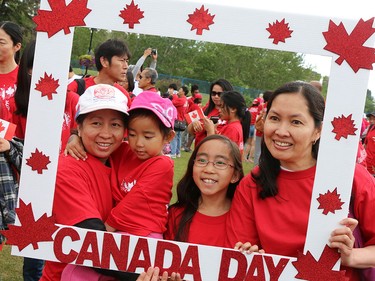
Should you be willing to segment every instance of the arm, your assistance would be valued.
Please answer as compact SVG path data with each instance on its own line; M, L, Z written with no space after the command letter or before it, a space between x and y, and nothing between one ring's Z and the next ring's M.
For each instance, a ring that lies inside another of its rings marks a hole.
M145 50L143 55L139 58L132 71L132 72L135 79L138 72L148 56L152 55L151 54L152 49L150 48L149 48Z
M85 150L84 149L82 142L79 136L75 134L72 134L69 138L68 142L64 151L64 155L67 156L68 154L77 160L85 160L87 159L87 155Z
M203 127L201 122L199 121L193 121L193 122L189 124L187 128L189 133L192 135L193 135L197 132L199 132L203 130Z
M23 155L23 144L21 140L17 138L14 138L10 141L0 138L0 152L4 152L6 153L11 164L15 165L14 166L18 171L19 172L21 168L22 159Z
M152 60L150 64L150 68L152 69L156 69L157 61L157 59L158 55L156 54L151 54Z

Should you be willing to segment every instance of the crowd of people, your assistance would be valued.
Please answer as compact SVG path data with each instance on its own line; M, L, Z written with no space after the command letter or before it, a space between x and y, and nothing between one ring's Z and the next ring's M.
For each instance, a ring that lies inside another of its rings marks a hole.
M155 49L147 48L134 66L129 64L131 53L126 43L117 39L108 39L95 49L96 76L76 77L70 70L62 130L60 152L52 214L57 223L89 229L238 249L242 251L266 253L296 257L303 249L306 237L309 211L325 107L325 102L317 83L297 81L286 83L273 91L265 91L248 105L243 96L226 79L219 79L210 84L208 104L202 105L202 96L197 85L190 87L170 84L167 93L160 93L156 87L158 76L156 66L158 54ZM17 124L15 136L10 140L0 139L1 192L1 229L5 229L15 221L15 209L18 192L18 177L21 163L35 46L35 41L30 41L20 56L23 41L21 28L13 22L0 22L0 118ZM360 280L361 269L375 267L375 224L371 221L375 214L375 129L375 113L369 113L369 123L364 122L353 182L351 216L343 219L327 240L330 247L338 249L341 256L341 265L350 281ZM85 267L24 258L24 280L181 280L179 273L160 272L159 268L151 268L140 274ZM177 201L169 206L172 195L175 159L181 157L181 151L191 152L186 169L176 188ZM364 242L359 249L355 247L355 230L359 230ZM244 175L242 162L254 162L254 167L248 175ZM191 121L185 116L194 110L201 117ZM149 67L142 67L149 56L152 62Z

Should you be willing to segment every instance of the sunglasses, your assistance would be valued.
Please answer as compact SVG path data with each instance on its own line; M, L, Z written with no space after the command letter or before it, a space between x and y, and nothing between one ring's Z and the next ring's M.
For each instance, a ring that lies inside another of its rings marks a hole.
M222 92L211 91L211 96L216 96L216 94L219 98Z

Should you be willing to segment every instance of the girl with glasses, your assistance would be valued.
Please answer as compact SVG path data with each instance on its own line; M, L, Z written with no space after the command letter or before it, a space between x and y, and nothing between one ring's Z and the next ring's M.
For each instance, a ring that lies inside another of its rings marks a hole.
M193 243L222 247L225 246L226 219L237 184L243 176L243 172L240 152L237 145L228 138L220 135L213 135L207 137L199 143L190 157L186 173L177 185L177 202L169 208L169 216L167 230L164 235L164 239Z

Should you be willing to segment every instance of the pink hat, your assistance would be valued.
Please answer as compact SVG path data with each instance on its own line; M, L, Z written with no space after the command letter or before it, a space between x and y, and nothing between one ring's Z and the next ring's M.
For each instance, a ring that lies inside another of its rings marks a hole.
M167 128L174 128L174 123L177 118L177 111L175 107L172 103L170 99L159 96L156 92L150 91L144 91L134 98L134 99L129 110L130 113L133 109L141 108L150 110L155 113Z
M128 100L127 98L120 90L113 86L106 84L99 84L92 86L88 87L85 91L79 98L77 106L76 105L77 110L76 114L75 119L80 115L89 113L95 111L105 109L110 109L119 111L123 113L128 114L128 108L127 104Z

